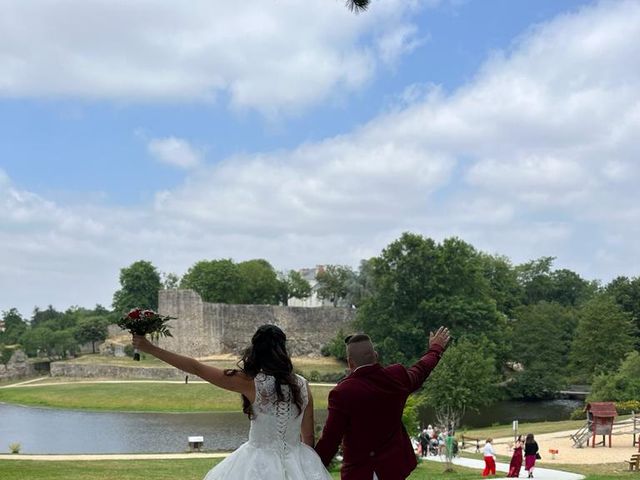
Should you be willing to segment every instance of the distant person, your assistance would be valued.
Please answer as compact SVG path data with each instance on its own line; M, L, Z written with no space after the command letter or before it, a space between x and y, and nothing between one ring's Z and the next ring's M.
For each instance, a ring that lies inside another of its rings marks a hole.
M428 431L428 429L423 429L423 430L420 435L419 439L421 447L421 453L422 457L427 457L429 453L430 443L430 437Z
M518 436L514 444L512 457L510 463L509 470L507 476L513 478L518 478L519 476L523 461L523 445L522 441L521 436Z
M420 388L438 363L450 339L448 328L441 327L437 332L429 335L428 352L410 369L398 364L383 368L378 361L378 356L369 337L361 333L346 338L347 359L351 373L330 392L328 406L329 414L321 437L315 448L326 466L330 463L341 443L345 452L340 476L344 480L405 480L417 465L416 457L409 437L402 423L402 413L409 395Z
M532 478L534 477L533 473L536 461L536 460L541 458L539 454L539 448L537 442L536 442L532 433L530 433L526 436L524 448L525 462L525 469L528 473L528 478Z
M434 433L434 429L431 424L429 424L426 430L429 438L433 438Z
M493 438L487 438L483 451L483 455L485 463L485 468L482 474L483 477L496 474L495 453L492 444Z
M444 432L440 431L437 436L438 454L438 455L442 456L445 452L446 442L446 432Z

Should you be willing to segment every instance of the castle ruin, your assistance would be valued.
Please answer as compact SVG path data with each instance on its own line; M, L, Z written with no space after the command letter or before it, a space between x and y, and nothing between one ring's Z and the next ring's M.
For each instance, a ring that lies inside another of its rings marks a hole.
M159 305L158 310L160 314L177 317L168 324L173 336L160 339L159 345L181 354L197 357L203 357L219 354L239 354L249 343L258 326L265 324L274 324L283 329L287 336L288 349L293 356L319 356L322 347L335 337L339 331L349 332L355 316L355 310L348 308L320 307L314 308L277 306L271 305L244 305L207 303L193 290L172 289L159 291Z

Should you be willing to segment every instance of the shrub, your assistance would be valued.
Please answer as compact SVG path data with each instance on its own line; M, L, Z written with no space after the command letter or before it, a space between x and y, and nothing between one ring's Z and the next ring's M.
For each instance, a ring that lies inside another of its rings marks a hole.
M133 345L129 344L128 344L126 345L125 345L123 350L126 356L133 358L134 353L134 349Z
M586 420L586 412L584 411L584 407L580 407L582 408L575 409L570 415L570 420Z
M305 376L307 380L311 382L324 383L336 383L345 377L345 373L337 372L333 372L321 373L317 370L313 370ZM301 374L300 372L295 372Z
M332 356L342 361L346 361L346 350L344 340L345 336L346 336L343 330L339 330L336 336L328 343L321 348L321 354L324 356Z
M633 411L633 412L640 413L640 400L628 400L630 401L616 402L616 407L618 414L624 415L629 414Z
M19 454L21 449L21 445L20 443L14 442L9 445L10 452L13 454Z

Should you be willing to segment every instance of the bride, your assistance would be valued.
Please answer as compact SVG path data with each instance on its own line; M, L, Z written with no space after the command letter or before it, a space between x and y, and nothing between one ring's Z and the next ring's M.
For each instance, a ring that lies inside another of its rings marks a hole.
M304 378L293 373L293 366L286 348L286 336L281 329L273 325L264 325L258 328L238 365L240 370L224 370L204 364L192 358L180 355L155 346L143 336L133 335L133 344L138 350L148 353L187 373L196 375L216 386L242 395L243 410L251 420L249 440L209 472L203 480L247 480L251 479L332 480L313 448L314 442L313 400L308 384Z

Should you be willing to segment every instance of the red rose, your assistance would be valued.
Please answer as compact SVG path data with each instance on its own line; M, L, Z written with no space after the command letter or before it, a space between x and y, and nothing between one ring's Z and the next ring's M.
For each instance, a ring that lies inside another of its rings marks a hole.
M142 312L142 313L144 317L153 317L155 314L156 313L152 310L146 310Z
M135 319L139 319L141 315L141 313L140 309L136 308L134 308L129 312L127 316L130 318Z

